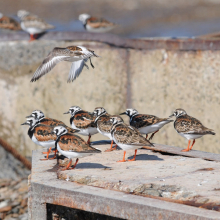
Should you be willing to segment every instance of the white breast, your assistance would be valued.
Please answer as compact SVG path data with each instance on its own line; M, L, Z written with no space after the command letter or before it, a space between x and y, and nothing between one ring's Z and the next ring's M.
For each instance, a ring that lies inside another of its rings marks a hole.
M154 132L162 128L165 124L170 123L166 121L164 121L148 126L138 129L140 132L140 133L145 134L153 133Z
M60 145L59 147L59 143L57 143L57 150L64 156L70 159L73 158L80 158L92 155L92 153L82 153L70 151L65 151L61 150Z
M126 144L123 144L117 141L114 137L114 136L113 134L113 139L116 144L125 151L133 149L134 150L140 148L142 147L140 146Z
M204 135L195 134L191 134L177 133L180 135L185 138L189 140L192 139L196 139L201 137Z
M113 29L115 27L113 26L106 27L94 28L87 24L86 27L87 31L97 33L104 33L109 31Z
M111 140L112 140L112 138L111 133L104 132L102 131L97 127L98 132L107 137Z
M50 148L51 147L55 147L55 141L51 140L52 141L38 141L33 134L32 139L32 140L34 143L43 147Z
M91 135L97 134L95 133L98 133L97 128L91 127L89 127L85 129L81 129L76 127L74 123L74 119L71 125L73 129L79 129L80 131L76 133L86 136Z
M43 32L46 31L35 27L31 27L27 28L25 27L24 22L21 22L21 27L22 29L30 34L38 34Z

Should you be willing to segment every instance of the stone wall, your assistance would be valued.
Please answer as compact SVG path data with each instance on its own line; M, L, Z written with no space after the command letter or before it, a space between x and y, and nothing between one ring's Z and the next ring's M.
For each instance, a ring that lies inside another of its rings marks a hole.
M219 92L220 84L219 76L220 54L218 50L214 51L207 50L203 51L188 51L157 49L153 50L139 49L133 49L111 46L105 43L72 41L72 42L42 40L29 43L25 41L4 42L0 43L0 120L0 136L27 156L31 156L31 150L39 148L29 138L27 134L28 127L20 125L31 112L36 109L41 109L46 116L62 120L69 126L69 116L62 114L74 104L92 112L95 107L102 106L111 114L117 114L122 112L128 107L134 107L141 113L153 114L162 117L168 117L175 108L184 108L188 114L200 119L204 125L215 130L216 136L206 136L197 140L194 149L219 153L219 143L218 134L220 129L219 124L220 117L218 113L220 104L220 96ZM33 73L52 48L56 46L63 47L69 45L84 45L94 50L101 57L92 59L95 69L88 70L84 69L80 77L73 83L67 83L68 74L71 64L66 62L61 62L48 74L36 82L29 83ZM185 147L187 146L187 141L178 135L170 123L156 134L153 141L157 143ZM94 135L91 140L106 139L100 135Z

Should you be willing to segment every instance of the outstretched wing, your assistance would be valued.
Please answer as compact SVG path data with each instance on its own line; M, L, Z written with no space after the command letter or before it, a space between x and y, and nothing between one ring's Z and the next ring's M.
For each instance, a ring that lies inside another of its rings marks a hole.
M88 69L88 66L84 63L89 59L85 59L83 60L75 61L72 63L68 78L68 82L67 80L68 84L69 82L73 82L80 74L82 71L85 65Z
M42 63L35 72L31 80L31 82L33 82L37 80L44 75L51 71L55 66L55 65L61 61L62 61L66 60L69 56L69 55L64 53L64 50L66 49L58 48L54 48L52 52L50 52L48 56L44 59ZM62 53L60 53L61 49L63 50Z

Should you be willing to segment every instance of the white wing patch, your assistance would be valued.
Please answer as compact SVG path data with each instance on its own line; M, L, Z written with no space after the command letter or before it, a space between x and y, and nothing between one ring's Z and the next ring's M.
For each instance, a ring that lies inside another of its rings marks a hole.
M85 59L83 60L75 61L72 63L68 78L68 82L67 80L68 84L69 82L73 82L80 74L82 71L85 65L86 66L88 70L88 66L84 63L89 59Z
M44 59L43 63L40 66L35 72L31 80L31 82L33 82L37 80L44 75L52 70L55 66L55 65L61 61L65 60L68 57L66 56L57 56L55 57L54 57L50 60L47 62L46 63Z

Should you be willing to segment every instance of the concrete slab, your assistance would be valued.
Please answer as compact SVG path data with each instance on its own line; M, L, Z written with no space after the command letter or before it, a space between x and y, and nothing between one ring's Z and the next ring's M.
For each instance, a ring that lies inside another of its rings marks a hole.
M29 200L30 208L30 219L46 219L47 214L46 205L48 203L112 216L124 219L220 219L220 212L183 205L185 203L212 209L219 210L220 198L219 184L220 178L220 174L219 162L204 160L200 158L191 158L180 156L163 155L149 150L142 149L138 150L137 161L133 162L117 163L116 161L122 158L123 152L121 149L114 152L104 152L98 155L80 159L76 169L65 171L59 171L55 160L41 161L42 155L40 150L33 152L32 171ZM103 151L110 146L107 145L101 145L97 147ZM134 152L128 151L126 157L131 158ZM64 165L68 161L59 159L59 162ZM178 202L182 204L171 203L163 200Z

